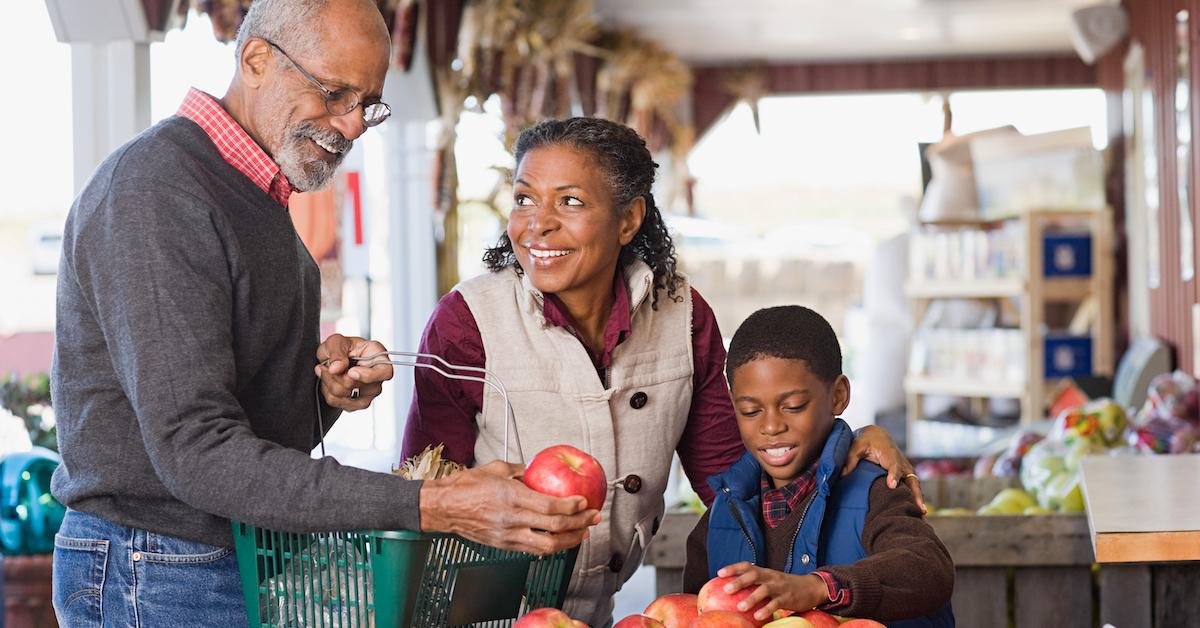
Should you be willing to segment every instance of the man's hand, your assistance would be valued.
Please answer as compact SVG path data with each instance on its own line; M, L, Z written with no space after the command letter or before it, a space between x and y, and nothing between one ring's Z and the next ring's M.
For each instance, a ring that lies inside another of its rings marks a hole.
M769 621L777 610L788 610L801 612L815 608L829 599L828 587L819 575L793 575L756 566L749 562L739 562L718 570L719 577L736 577L725 585L725 593L733 593L744 588L757 586L755 590L738 604L738 609L746 613L761 603L766 604L755 612L754 617L760 621Z
M372 367L352 366L349 360L387 351L381 343L357 337L346 337L339 334L333 334L317 348L316 354L318 362L314 370L321 383L321 392L327 404L345 411L352 411L367 408L382 391L382 382L392 379L393 367L386 364Z
M427 481L422 485L419 499L421 531L455 533L471 540L491 546L541 555L577 546L586 538L588 527L601 521L597 510L585 510L586 501L583 497L559 498L535 492L516 479L524 471L522 466L496 461L478 468L465 470L443 479Z
M924 501L919 480L912 465L896 445L894 441L884 429L874 425L862 427L851 446L842 475L848 475L857 465L861 459L866 459L879 465L887 471L887 486L895 489L900 481L904 481L913 492L916 503L923 513L928 513L928 509Z

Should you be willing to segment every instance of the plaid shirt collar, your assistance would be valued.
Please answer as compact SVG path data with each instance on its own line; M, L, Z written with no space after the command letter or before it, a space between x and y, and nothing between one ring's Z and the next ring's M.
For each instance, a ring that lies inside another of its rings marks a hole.
M292 188L286 177L282 174L278 165L229 114L216 99L204 92L191 88L176 114L192 121L202 128L211 139L219 152L226 161L253 182L283 207L287 207Z
M772 529L777 527L796 509L801 507L816 488L816 472L818 460L814 463L798 477L788 484L777 489L773 487L770 477L764 472L761 477L761 486L762 506L764 522Z

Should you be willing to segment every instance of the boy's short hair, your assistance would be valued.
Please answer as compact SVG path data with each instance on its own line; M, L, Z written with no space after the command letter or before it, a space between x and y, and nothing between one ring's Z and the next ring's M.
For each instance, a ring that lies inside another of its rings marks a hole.
M749 316L739 327L731 340L726 363L726 375L732 387L734 371L742 365L755 360L770 357L804 361L808 370L826 384L832 384L842 373L842 356L837 337L831 326L818 312L802 306L792 305L760 309Z

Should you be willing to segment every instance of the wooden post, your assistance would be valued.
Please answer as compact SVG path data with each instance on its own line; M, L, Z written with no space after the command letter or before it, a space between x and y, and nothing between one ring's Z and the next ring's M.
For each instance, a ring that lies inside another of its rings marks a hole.
M957 626L983 628L1006 628L1008 624L1007 618L1008 594L1008 570L1003 567L961 567L956 569L952 605Z
M1040 566L1035 568L1016 568L1015 573L1015 626L1052 626L1066 628L1092 628L1092 578L1090 566Z
M1164 628L1188 626L1200 626L1200 604L1197 600L1197 593L1200 589L1200 563L1157 564L1152 566L1154 599L1154 626Z
M1139 628L1152 626L1152 607L1151 572L1147 565L1122 565L1110 564L1101 566L1099 572L1099 618L1101 625L1108 624L1122 628Z
M1097 374L1114 375L1116 340L1114 301L1114 257L1113 218L1111 210L1096 212L1093 222L1092 237L1092 293L1098 300L1098 310L1093 340L1093 372Z
M1022 215L1021 222L1023 231L1025 291L1020 307L1021 325L1025 335L1027 352L1025 359L1026 367L1026 386L1021 400L1022 412L1020 422L1027 425L1043 418L1044 390L1044 335L1042 331L1044 320L1044 281L1042 227L1040 214L1029 212Z

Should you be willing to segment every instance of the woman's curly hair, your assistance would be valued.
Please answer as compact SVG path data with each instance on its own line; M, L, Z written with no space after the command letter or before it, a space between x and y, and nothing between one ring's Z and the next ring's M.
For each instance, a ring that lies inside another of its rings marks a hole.
M644 141L635 131L621 124L600 118L576 117L562 120L548 120L525 129L518 138L514 153L515 161L518 166L527 152L540 147L564 145L591 155L601 167L610 185L615 209L623 208L638 197L645 198L646 213L641 226L631 242L623 247L618 263L623 267L636 258L644 262L652 269L654 278L652 305L656 310L659 290L666 289L669 297L675 299L675 292L680 283L674 244L651 192L657 166ZM505 231L496 246L486 249L483 260L489 270L495 272L518 265L510 239Z

